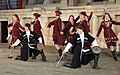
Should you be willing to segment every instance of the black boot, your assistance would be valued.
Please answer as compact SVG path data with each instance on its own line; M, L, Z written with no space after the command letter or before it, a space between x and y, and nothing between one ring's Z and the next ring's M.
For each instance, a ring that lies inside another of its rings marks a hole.
M55 61L59 61L59 60L62 55L62 49L60 49L58 50L59 56L59 58Z
M32 51L29 55L32 57L30 58L36 60L38 55L42 52L38 50L30 50ZM33 51L34 56L31 56L31 54Z
M117 61L116 50L112 51L111 52L113 56L113 58L116 62Z
M41 51L41 55L42 59L40 59L44 62L47 62L46 57L44 53L43 48Z
M98 54L94 54L95 58L94 59L94 64L93 69L98 69L96 70L103 69L98 66L99 54L99 52Z
M59 49L58 51L60 58L62 55L62 49Z

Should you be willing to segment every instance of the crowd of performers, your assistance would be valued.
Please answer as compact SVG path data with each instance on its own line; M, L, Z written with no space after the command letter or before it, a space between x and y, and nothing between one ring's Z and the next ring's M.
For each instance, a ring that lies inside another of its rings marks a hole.
M77 18L75 19L73 15L70 15L68 20L66 24L62 30L62 21L60 17L61 14L62 16L62 14L58 8L55 12L56 16L56 19L49 23L46 30L49 34L49 30L53 25L53 34L52 34L54 45L57 51L58 51L59 57L57 60L59 60L61 56L67 53L71 53L73 56L73 57L70 64L65 64L62 66L73 68L77 68L82 66L80 65L87 65L90 61L94 60L93 70L94 69L101 69L98 65L100 50L100 48L96 40L97 40L101 32L102 28L104 29L104 38L107 46L111 51L114 61L116 61L118 60L116 54L116 43L118 40L118 39L115 33L112 29L112 25L120 25L120 22L113 21L109 13L105 12L105 13L102 19L103 19L98 30L96 37L93 37L90 33L90 24L89 22L92 16L93 12L91 12L89 16L87 15L85 11L80 12ZM21 60L26 61L29 59L36 59L39 54L41 54L42 60L43 62L47 62L47 60L43 48L44 50L45 44L43 34L44 30L43 30L39 20L38 19L41 15L37 13L33 13L34 21L30 23L26 23L23 27L20 23L20 20L17 14L14 14L13 17L14 22L9 24L8 25L8 35L7 39L9 39L10 34L12 37L9 47L10 48L14 48L19 45L21 46L20 53L15 59L17 60ZM13 49L9 49L11 50L10 56L7 58L13 58L12 51L13 53ZM64 50L62 50L61 46L66 46ZM42 45L42 48L40 49L39 50L39 45ZM31 29L31 25L33 25L33 30ZM66 41L68 42L65 42Z

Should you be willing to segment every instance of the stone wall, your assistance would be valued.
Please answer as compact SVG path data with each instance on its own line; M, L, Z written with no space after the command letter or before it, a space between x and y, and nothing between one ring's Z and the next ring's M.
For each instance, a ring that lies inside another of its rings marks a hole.
M120 7L119 3L117 6L117 4L113 5L115 4L112 4L108 5L100 5L84 6L72 7L60 8L60 10L63 14L61 16L62 21L67 21L69 16L69 15L73 14L76 18L77 17L80 11L86 11L88 15L92 10L94 13L92 18L90 22L91 26L90 25L91 30L91 34L94 36L95 36L99 26L102 19L102 15L104 14L104 8L107 8L107 10L116 21L120 21ZM55 19L55 15L54 10L55 12L56 7L47 7L41 8L37 7L37 8L28 9L12 10L0 10L0 21L3 21L1 20L7 19L9 24L11 21L12 23L12 17L13 13L17 13L20 17L21 23L23 25L27 22L31 22L33 19L32 14L35 12L40 13L42 15L41 18L39 18L40 21L45 33L47 34L46 30L46 26L47 26L49 22ZM52 37L52 28L50 29L51 31L50 30L49 35L45 36L47 35L44 35L45 41L46 44L49 45L53 45ZM118 26L114 26L113 28L117 35L118 33L119 32L120 32L119 28L120 30L120 27ZM103 32L100 36L100 38L102 42L103 43L104 43L103 38ZM0 33L1 35L1 31ZM104 44L103 45L104 47Z

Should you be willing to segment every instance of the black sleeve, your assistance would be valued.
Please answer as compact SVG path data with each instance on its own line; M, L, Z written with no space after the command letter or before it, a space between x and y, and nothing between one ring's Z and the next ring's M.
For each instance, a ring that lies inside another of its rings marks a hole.
M78 16L74 21L75 24L79 19L81 17Z
M91 43L96 39L94 37L89 34L85 34L87 37L89 42Z
M34 32L31 33L34 35L34 39L37 40L39 39L37 38L41 37Z
M72 44L75 44L78 36L80 35L77 34L73 34L73 37L71 38L69 42Z
M20 34L18 38L21 42L23 39L23 35L24 37L25 32L22 32L21 35Z

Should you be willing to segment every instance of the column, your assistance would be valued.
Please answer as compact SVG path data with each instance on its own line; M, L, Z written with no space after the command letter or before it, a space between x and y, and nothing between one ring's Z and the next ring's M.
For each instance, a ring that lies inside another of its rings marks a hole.
M95 14L93 17L93 36L96 36L98 29L99 25L98 27L98 18Z
M116 0L116 4L120 4L120 0Z
M93 1L91 0L87 0L88 3L91 3Z
M74 0L69 0L68 5L70 6L74 6Z
M1 20L0 22L0 36L1 34ZM1 42L1 35L0 37L0 44Z
M67 3L67 0L61 0L61 3Z
M23 0L22 2L22 6L24 9L26 5L28 5L29 0Z
M22 4L23 6L22 0L19 0L19 8L22 9Z
M45 34L43 34L44 40L46 45L50 45L49 42L50 37L45 35L46 34L48 33L46 31L48 23L48 18L45 14L42 18L43 22L41 22L41 24ZM50 35L52 35L51 33Z
M49 0L44 0L44 3L42 4L49 4Z
M79 3L78 2L78 0L73 0L73 3L76 7Z
M28 3L28 5L33 5L33 0L29 0Z
M29 0L28 3L28 5L32 5L36 4L36 0Z
M109 0L109 3L115 3L115 0Z

